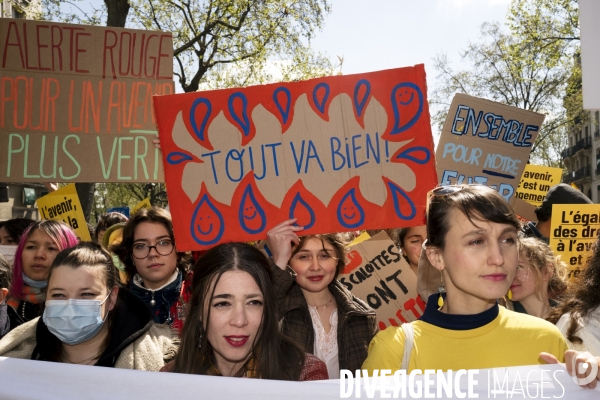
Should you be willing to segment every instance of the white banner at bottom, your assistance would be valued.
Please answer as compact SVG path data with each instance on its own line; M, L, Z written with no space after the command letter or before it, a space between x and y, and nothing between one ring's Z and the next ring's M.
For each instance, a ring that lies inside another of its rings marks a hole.
M588 400L600 398L600 386L593 390L580 388L565 371L564 365L542 365L462 371L453 371L454 375L444 374L429 374L405 375L405 381L389 376L385 378L345 378L338 380L307 382L295 382L206 376L138 371L4 358L0 357L0 400L67 399L178 399L183 400L201 398L220 400L242 399L246 400L263 399L294 399L387 398L423 398L446 399L452 398L513 399L546 398Z

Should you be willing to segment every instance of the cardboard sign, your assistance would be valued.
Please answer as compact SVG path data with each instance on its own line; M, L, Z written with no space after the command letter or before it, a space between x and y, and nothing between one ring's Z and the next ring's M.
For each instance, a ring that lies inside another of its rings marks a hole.
M56 182L154 182L163 180L163 172L149 134L156 135L152 95L175 93L172 78L173 45L171 33L67 24L19 19L0 19L0 181L13 182L43 181Z
M459 184L483 184L496 188L509 203L515 193L539 130L544 120L544 115L494 102L462 94L456 94L452 102L440 139L436 153L436 161L438 176L442 185Z
M224 241L250 241L264 238L271 227L291 217L298 217L298 224L305 227L304 234L419 225L423 223L426 194L437 183L423 65L412 67L355 75L327 77L301 82L284 83L242 88L154 97L165 168L165 175L178 245L182 250L203 249Z
M562 259L569 267L569 279L577 278L584 267L591 252L593 243L597 240L598 232L600 228L600 204L589 204L565 205L555 204L552 208L552 224L550 240L550 246L556 255L560 255Z
M151 208L152 206L149 199L147 198L145 198L145 199L136 204L132 209L132 210L131 214L133 215L139 210L143 208Z
M560 183L562 178L563 169L529 164L526 165L515 196L535 206L540 206L545 198L546 194L550 188Z
M70 184L38 199L37 204L42 219L46 219L63 221L74 230L78 238L82 241L91 241L91 239L79 198L76 191L75 184Z
M406 322L410 322L419 318L425 310L425 304L417 293L417 277L401 255L400 251L386 233L382 231L371 238L348 248L347 263L342 273L338 279L357 297L365 301L377 312L378 326L382 330L389 326L398 326Z

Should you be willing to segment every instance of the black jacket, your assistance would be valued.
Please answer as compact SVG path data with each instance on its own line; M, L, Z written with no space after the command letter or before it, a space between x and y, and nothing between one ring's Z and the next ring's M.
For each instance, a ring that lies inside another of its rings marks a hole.
M152 312L148 306L141 300L126 289L120 288L117 303L113 312L109 336L109 342L107 347L95 365L97 366L114 367L121 351L148 331L153 323ZM32 354L32 359L37 359L47 361L53 361L53 354L60 344L60 342L48 329L41 317L38 322L36 333L37 344Z

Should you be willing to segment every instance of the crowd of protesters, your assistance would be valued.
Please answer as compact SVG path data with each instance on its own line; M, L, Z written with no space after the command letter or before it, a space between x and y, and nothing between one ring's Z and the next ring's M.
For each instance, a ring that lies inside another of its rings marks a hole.
M197 254L179 251L169 211L159 208L141 209L129 218L114 212L101 217L93 231L93 242L79 242L73 230L60 221L17 219L0 222L0 249L13 246L14 260L0 259L0 356L87 365L180 373L303 381L340 378L340 370L449 370L505 367L571 361L584 362L589 355L600 356L600 238L580 277L567 284L566 266L547 245L549 213L553 204L582 204L590 201L570 186L560 184L549 191L542 205L536 209L537 223L522 224L510 206L495 190L479 185L439 186L427 195L426 225L388 230L425 291L419 291L427 307L419 320L379 332L375 311L337 280L346 262L346 246L358 232L302 236L303 228L292 219L276 224L265 237L270 257L250 243L224 243Z

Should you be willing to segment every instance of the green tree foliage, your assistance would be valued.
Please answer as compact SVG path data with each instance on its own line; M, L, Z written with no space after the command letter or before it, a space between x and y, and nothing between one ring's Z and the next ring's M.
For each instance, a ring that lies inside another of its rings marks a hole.
M309 47L310 40L322 26L324 17L331 10L327 0L258 0L149 0L132 2L132 25L147 29L173 32L174 42L175 70L174 75L185 92L197 91L202 88L214 88L237 87L282 80L303 79L331 74L335 71L329 59L311 51Z
M172 32L174 41L174 78L185 92L232 87L240 87L278 81L293 81L334 74L341 69L343 59L339 57L339 64L335 65L326 57L310 50L310 40L323 25L324 18L330 11L328 0L106 0L102 3L79 0L43 0L43 13L37 18L65 22L93 25L124 26L131 28ZM143 184L96 184L94 207L91 219L113 206L131 206L148 197L153 205L165 206L164 184L153 185Z
M454 70L444 54L435 57L435 66L438 71L441 84L432 91L433 119L440 129L445 119L448 107L455 93L460 92L545 114L546 118L532 150L531 161L538 164L558 166L562 163L560 152L567 146L566 133L574 120L572 112L567 113L564 101L565 91L572 75L576 77L578 65L574 61L578 46L578 10L575 0L513 0L510 6L506 26L486 22L481 29L481 41L470 44L461 54L461 69Z

